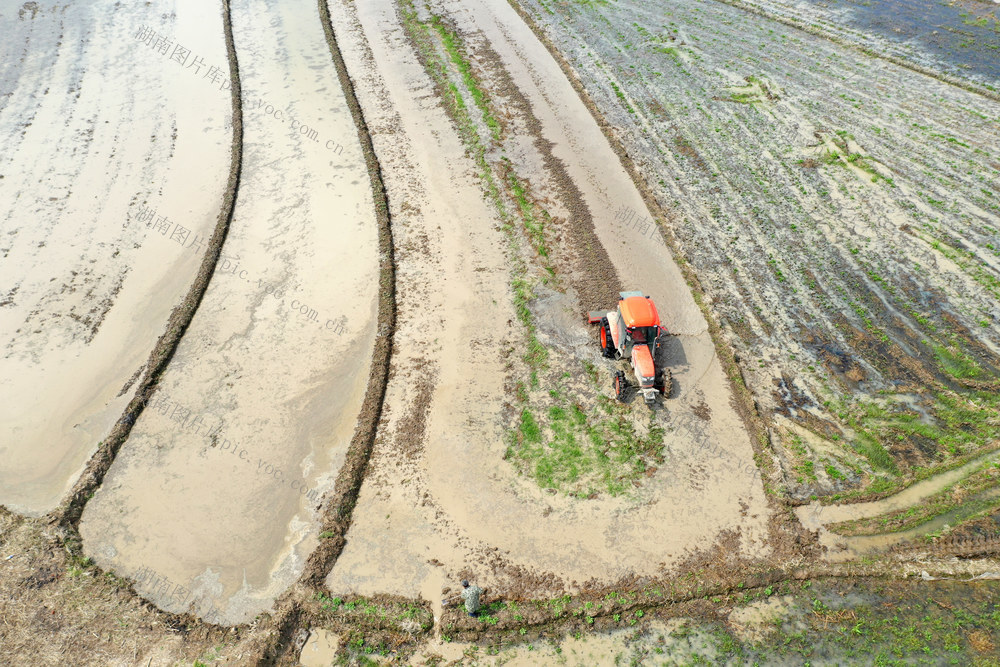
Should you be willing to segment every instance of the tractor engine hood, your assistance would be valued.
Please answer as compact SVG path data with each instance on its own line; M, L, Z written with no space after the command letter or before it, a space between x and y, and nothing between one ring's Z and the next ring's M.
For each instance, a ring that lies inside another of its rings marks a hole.
M646 388L652 387L655 379L655 365L649 347L645 345L635 345L632 350L631 360L634 371L641 387Z

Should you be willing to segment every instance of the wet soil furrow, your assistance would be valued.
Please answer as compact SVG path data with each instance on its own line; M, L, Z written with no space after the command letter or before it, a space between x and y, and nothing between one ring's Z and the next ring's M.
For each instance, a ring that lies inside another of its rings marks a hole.
M151 353L139 388L119 421L91 459L67 498L59 507L48 514L49 521L60 526L67 532L69 541L79 546L79 521L86 504L100 486L136 421L154 392L159 377L163 374L198 308L216 268L232 219L239 188L242 165L243 143L243 123L239 69L232 32L229 0L222 0L223 23L231 84L232 136L230 172L217 222L197 275L181 305L175 308L167 323L165 332L161 335Z
M1000 533L991 535L961 536L943 538L930 544L920 545L904 545L892 550L894 556L910 556L917 557L922 554L930 554L938 558L954 557L967 558L994 556L1000 553Z
M520 118L525 132L542 158L544 170L568 215L568 219L562 227L567 237L556 244L559 248L564 242L567 248L562 248L566 266L557 268L559 273L567 275L585 310L599 308L608 303L613 303L622 289L626 289L595 231L593 215L587 208L583 194L568 172L566 166L553 153L553 147L544 137L541 124L533 112L530 104L502 64L502 60L485 39L479 39L475 48L483 54L485 62L490 65L490 75L497 80L491 83L506 98L508 113ZM473 35L462 35L463 39L472 40Z

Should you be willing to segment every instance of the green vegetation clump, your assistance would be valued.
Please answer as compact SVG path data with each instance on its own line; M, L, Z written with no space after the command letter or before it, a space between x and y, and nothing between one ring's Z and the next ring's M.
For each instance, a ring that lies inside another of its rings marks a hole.
M503 158L504 165L507 170L507 180L529 242L544 265L549 277L556 278L556 272L550 261L550 251L546 239L547 224L551 222L551 216L545 209L533 201L529 194L528 187L524 181L518 177L507 158Z
M664 430L652 416L644 434L640 433L632 421L630 409L605 396L599 397L597 409L586 411L580 404L572 402L561 390L551 390L549 406L540 409L524 401L516 427L508 435L507 456L521 472L534 479L542 488L554 489L583 499L603 492L616 497L633 488L648 470L663 463Z
M617 84L610 80L610 84L616 95L630 114L636 114L635 109L631 106L626 97Z
M961 379L974 379L982 376L982 369L976 361L960 349L954 346L946 346L939 344L932 345L938 364L951 376Z
M995 655L1000 641L1000 614L994 598L1000 588L992 581L984 590L969 584L948 583L944 585L892 584L868 580L852 583L817 580L779 586L783 604L752 622L725 623L684 620L665 633L642 632L627 640L614 658L615 664L661 664L657 656L670 655L671 664L700 665L758 665L781 664L810 665L996 665ZM726 600L711 598L711 603L727 607L761 601L761 591Z
M433 615L428 603L400 598L331 597L318 591L309 603L310 609L319 622L320 627L330 628L343 638L346 654L354 657L350 664L379 664L364 662L366 655L379 655L386 657L399 648L400 637L427 634L434 627Z
M748 645L741 642L715 644L719 654L733 656L744 655L762 664L790 657L806 664L863 664L886 665L937 664L997 664L983 659L994 653L998 640L1000 613L992 603L979 594L967 600L957 587L935 587L916 596L912 591L904 598L858 591L863 602L846 603L835 595L823 594L814 596L810 609L789 613L789 617L777 619L767 641L756 645ZM795 607L805 607L805 600L796 600Z
M439 17L435 16L431 19L431 24L440 36L443 45L450 59L458 70L477 107L481 113L483 121L490 130L494 139L499 141L500 135L500 125L490 108L487 95L482 89L472 71L470 62L463 55L463 45L458 35L444 24Z
M1000 394L990 391L973 391L961 394L943 391L935 395L928 410L929 418L911 410L891 410L871 400L856 400L849 405L841 403L837 407L838 418L855 434L849 441L853 449L864 456L875 471L891 475L877 477L865 488L832 496L832 500L849 500L860 496L881 495L896 491L917 480L924 479L957 465L962 459L988 448L1000 438ZM939 465L910 469L905 476L883 444L897 443L908 447L938 452Z
M829 150L824 152L820 159L823 164L831 165L844 166L844 162L840 158L840 154L836 151Z

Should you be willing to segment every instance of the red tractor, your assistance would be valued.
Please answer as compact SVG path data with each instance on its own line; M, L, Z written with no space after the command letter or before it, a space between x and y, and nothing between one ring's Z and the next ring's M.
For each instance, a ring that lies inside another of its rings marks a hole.
M669 396L673 379L668 368L656 366L656 360L660 347L660 337L667 332L661 325L657 309L651 298L637 291L620 293L621 299L615 312L591 311L588 319L591 324L600 323L600 344L605 357L622 361L614 375L614 387L617 400L624 401L630 384L637 386L647 404L653 406L657 395Z

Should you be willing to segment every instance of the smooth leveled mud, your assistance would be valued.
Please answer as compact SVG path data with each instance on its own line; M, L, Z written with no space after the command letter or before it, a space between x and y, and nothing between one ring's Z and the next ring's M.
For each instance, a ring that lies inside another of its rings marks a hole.
M58 505L102 439L106 438L135 394L148 359L173 310L182 301L206 253L226 183L230 142L228 94L135 38L144 25L197 47L204 61L223 66L227 60L216 9L199 6L166 18L139 8L120 10L107 2L85 7L37 7L30 21L9 10L0 13L6 50L0 115L0 405L0 503L29 515L41 515Z
M367 382L374 331L378 264L376 232L365 166L344 97L328 81L337 79L313 4L283 5L263 14L242 6L233 7L233 33L241 68L244 145L241 189L220 261L199 310L103 485L85 510L81 526L86 552L104 567L135 579L138 590L165 609L178 612L191 611L218 621L243 622L266 608L298 577L317 540L317 510L325 493L331 489L351 439ZM264 51L281 56L262 60L248 55Z

